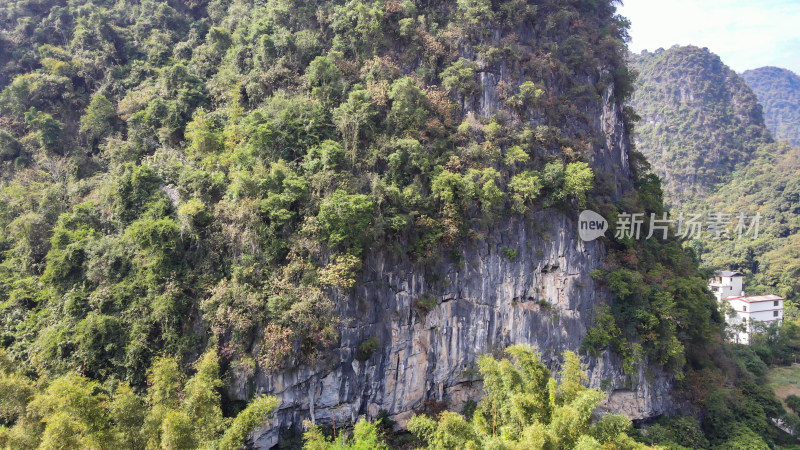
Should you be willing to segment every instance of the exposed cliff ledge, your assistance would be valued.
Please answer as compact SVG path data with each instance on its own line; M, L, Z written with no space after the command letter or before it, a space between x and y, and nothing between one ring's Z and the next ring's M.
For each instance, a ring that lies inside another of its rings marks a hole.
M368 252L363 280L349 297L340 301L343 316L354 318L343 324L341 344L321 366L267 375L261 374L251 383L233 387L242 399L249 388L279 396L282 406L270 428L259 431L256 446L265 449L277 443L279 429L308 419L324 423L348 424L364 414L373 419L383 409L401 425L427 400L443 401L458 411L465 400L480 398L480 382L474 377L477 357L519 342L539 347L548 366L557 367L561 351L579 349L596 306L610 301L608 294L598 287L589 272L602 265L605 251L601 242L582 243L576 236L576 222L558 211L547 210L539 213L532 224L517 220L493 228L485 238L459 251L464 264L451 261L422 269L380 250ZM643 375L631 387L618 359L607 354L600 359L587 361L591 385L609 392L608 407L636 420L664 413L671 408L669 378L659 374L647 381ZM358 344L374 335L382 345L365 363L355 360ZM438 305L425 315L414 306L416 298L433 295ZM519 251L513 260L502 254L503 247Z

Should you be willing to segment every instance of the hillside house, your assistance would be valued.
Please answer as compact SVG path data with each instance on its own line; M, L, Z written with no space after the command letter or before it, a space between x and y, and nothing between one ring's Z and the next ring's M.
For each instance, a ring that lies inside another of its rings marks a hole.
M729 327L734 330L733 340L738 343L749 344L751 334L756 331L760 325L767 325L774 322L780 323L783 318L783 307L784 299L773 294L750 296L746 296L742 288L743 275L737 272L725 271L718 271L709 282L709 288L716 297L718 301L727 303L735 313L735 316L726 315L725 319Z
M709 287L719 302L726 297L743 295L743 276L740 272L726 271L716 271L714 277L709 282Z

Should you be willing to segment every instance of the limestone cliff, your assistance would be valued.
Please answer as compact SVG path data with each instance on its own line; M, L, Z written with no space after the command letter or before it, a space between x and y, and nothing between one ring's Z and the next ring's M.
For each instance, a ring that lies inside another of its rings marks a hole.
M151 430L172 430L192 443L202 433L202 446L220 441L220 417L273 402L250 402L256 393L274 394L280 401L275 420L252 436L257 447L271 447L285 428L300 429L305 419L341 427L362 415L373 417L384 411L401 425L418 409L440 401L457 410L482 393L474 361L513 343L536 345L554 370L563 350L584 348L592 385L608 392L607 407L639 420L671 410L670 377L706 364L703 349L721 329L718 311L694 260L674 242L606 238L582 245L576 235L576 218L585 205L610 219L624 211L662 213L661 190L629 143L633 112L623 106L634 86L626 61L627 20L616 15L616 0L147 0L127 2L39 0L0 3L0 49L0 74L0 348L42 394L52 398L50 387L84 384L93 411L68 427L44 415L41 421L15 420L32 446L57 428L93 444L132 433L148 439L147 447L165 446L177 439ZM91 418L109 415L124 380L153 414L132 414L132 423L97 426ZM209 409L190 407L201 389ZM228 385L217 398L217 373ZM158 401L163 385L170 399Z
M377 249L369 252L366 259L367 270L358 286L348 298L340 298L340 312L350 319L342 325L341 345L330 353L322 365L273 374L260 374L255 380L243 381L232 386L243 399L250 389L279 396L282 404L273 425L257 432L256 447L266 449L277 443L279 430L307 419L340 426L364 415L374 419L382 409L401 425L428 401L441 401L459 411L465 400L480 398L480 380L476 378L476 357L519 343L537 346L552 369L558 367L561 351L578 349L592 320L594 308L611 300L588 273L603 264L605 250L599 241L584 244L578 239L575 219L553 210L542 210L532 224L516 220L493 227L484 239L460 250L463 263L449 262L430 268L417 267ZM634 419L644 419L672 411L671 379L666 375L629 377L622 371L619 359L607 352L602 358L588 361L590 384L608 392L607 407ZM381 344L366 362L355 360L359 344L373 335ZM414 306L415 300L432 295L438 305L425 314ZM502 254L503 247L518 250L518 256L512 260Z
M269 448L277 443L281 430L298 426L304 419L339 427L365 415L373 420L383 410L400 426L427 402L442 402L458 411L466 400L479 400L482 391L475 364L479 355L500 351L512 343L537 346L552 369L558 367L563 350L578 350L593 320L596 307L609 303L612 297L589 274L603 265L606 252L602 240L584 243L577 237L577 212L543 208L528 218L518 216L488 226L483 237L463 244L454 258L452 249L442 249L436 265L415 264L393 249L373 248L366 250L364 268L356 287L345 295L333 292L342 321L340 342L319 364L271 373L260 372L254 377L238 376L230 387L231 397L245 400L255 392L279 396L282 404L273 423L254 434L256 448ZM624 373L620 359L607 350L600 359L587 359L591 386L603 389L608 395L606 406L637 421L672 411L672 378L655 367L642 366L634 377ZM628 143L621 107L610 84L587 110L583 131L596 137L590 156L594 170L611 175L615 187L610 194L614 200L633 188ZM480 73L481 87L463 111L485 117L503 108L496 89L502 80L520 83L502 68ZM373 336L380 345L365 362L357 360L358 346ZM421 298L437 304L429 312L417 305ZM609 68L598 68L593 83L608 75ZM518 252L512 258L503 253L504 248Z

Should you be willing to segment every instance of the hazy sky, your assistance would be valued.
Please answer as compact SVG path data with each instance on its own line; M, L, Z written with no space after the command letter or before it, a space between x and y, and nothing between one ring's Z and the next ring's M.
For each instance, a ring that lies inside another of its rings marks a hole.
M668 48L675 44L705 47L720 56L723 62L738 72L768 65L787 68L800 75L800 0L623 0L624 5L618 7L620 13L631 21L630 32L632 39L629 45L631 51L637 53L644 49L652 51L660 47Z

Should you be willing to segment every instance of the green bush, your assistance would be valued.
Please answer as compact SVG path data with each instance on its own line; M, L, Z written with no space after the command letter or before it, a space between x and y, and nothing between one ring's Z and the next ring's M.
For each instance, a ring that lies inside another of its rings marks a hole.
M456 93L461 96L468 97L473 94L478 90L478 85L475 79L475 64L464 58L459 58L458 60L447 67L442 71L440 75L442 81L442 85L449 93Z
M80 122L80 132L87 136L93 146L101 139L108 136L115 128L118 120L114 106L106 97L101 94L94 94Z
M519 251L515 249L507 248L509 247L504 247L501 251L504 257L505 257L510 260L514 260L518 257L519 253Z
M506 104L510 107L513 108L519 112L522 112L531 109L536 106L538 101L544 93L544 91L536 86L532 81L525 81L520 85L519 92L506 100Z
M354 90L349 93L347 101L332 111L333 121L339 130L344 141L344 145L351 165L355 165L362 138L369 136L372 131L372 126L371 121L375 113L371 99L365 90Z
M417 298L415 301L415 306L419 309L424 313L426 313L430 311L436 307L438 303L437 298L432 295L428 294Z
M593 187L594 174L591 168L584 162L576 162L567 164L564 176L564 189L568 195L574 197L578 204L579 209L585 206L587 194Z
M532 202L537 199L542 189L542 181L539 175L531 171L526 171L513 176L509 184L509 187L512 193L512 207L515 213L523 213L532 206Z
M323 231L323 238L332 246L343 245L358 255L363 248L367 229L372 219L373 209L373 202L369 200L368 196L361 194L349 194L342 189L337 189L331 196L323 200L319 210L318 219Z
M7 160L12 160L18 157L22 151L22 145L12 134L7 132L6 130L0 129L0 161Z
M484 33L488 28L495 18L495 14L492 8L492 4L490 0L458 0L457 3L456 13L459 20L468 31L475 32L481 29Z
M372 355L380 346L379 341L374 337L370 337L363 342L359 345L356 357L357 360L363 362L367 361Z
M797 414L800 414L800 396L794 395L796 394L791 394L784 399L785 403L787 407Z
M341 72L330 57L324 56L317 56L308 66L305 73L306 82L311 89L312 95L325 104L330 105L335 103L339 99L344 86Z
M425 94L410 77L404 77L397 80L392 83L387 97L392 101L389 115L389 119L396 128L397 131L410 130L420 130L428 117L427 104L428 100Z
M36 137L41 149L49 151L56 152L64 149L59 149L59 145L63 126L61 122L57 120L50 114L41 112L31 108L25 115L25 121L29 123L33 128L37 130Z

